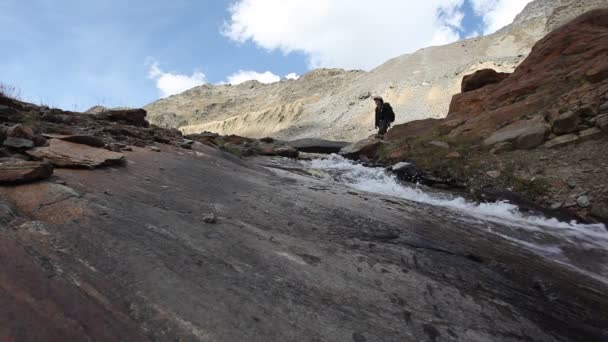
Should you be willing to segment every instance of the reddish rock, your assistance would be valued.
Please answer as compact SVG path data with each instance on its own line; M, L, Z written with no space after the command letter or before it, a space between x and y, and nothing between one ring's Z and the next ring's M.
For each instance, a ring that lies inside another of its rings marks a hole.
M100 148L105 146L105 143L100 139L96 137L88 135L72 135L50 134L44 134L43 136L50 139L58 139L66 141Z
M499 73L492 69L482 69L472 74L468 75L463 78L461 86L461 90L463 93L475 90L482 88L487 85L499 83L506 79L510 74L508 73Z
M58 139L50 139L48 147L40 147L26 152L35 159L47 161L56 166L61 167L89 168L93 168L101 166L122 164L124 161L124 157L122 154L81 144L72 143Z
M53 172L53 168L49 163L43 162L39 162L25 161L17 159L10 159L0 163L0 184L9 184L26 183L49 178Z
M459 152L453 151L455 152L452 152L446 155L446 158L451 159L458 159L462 157L462 156Z
M461 119L466 121L452 130L449 136L489 137L503 122L515 122L526 117L543 116L550 110L576 105L586 106L596 101L597 82L604 81L608 77L608 73L603 72L608 66L608 8L588 12L549 34L535 45L530 54L510 76L498 84L491 84L475 91L458 94L453 97L446 121Z
M6 134L7 137L19 138L31 140L34 138L34 134L32 129L28 127L21 124L17 124L7 129Z

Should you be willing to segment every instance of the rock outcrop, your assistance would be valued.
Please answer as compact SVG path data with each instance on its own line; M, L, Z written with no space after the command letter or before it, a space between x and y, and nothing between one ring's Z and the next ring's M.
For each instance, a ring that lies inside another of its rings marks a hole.
M253 81L238 85L200 86L177 95L162 99L146 106L151 122L160 126L178 128L187 134L210 131L226 135L234 134L256 138L270 136L286 140L315 137L343 141L355 141L373 134L373 102L369 97L374 94L382 95L395 108L397 124L420 119L446 117L452 95L460 91L462 77L478 70L491 68L499 72L512 72L528 54L532 46L549 32L592 8L608 7L608 0L537 0L530 3L512 24L492 35L470 39L444 46L427 48L391 60L371 71L314 70L297 80L286 80L271 84L263 84Z
M0 184L15 184L32 182L49 178L53 172L53 168L50 163L42 162L25 161L18 159L0 159Z

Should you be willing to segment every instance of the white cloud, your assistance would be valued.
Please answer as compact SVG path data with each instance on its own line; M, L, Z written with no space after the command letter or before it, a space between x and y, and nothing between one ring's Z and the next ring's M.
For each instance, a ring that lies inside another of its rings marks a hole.
M463 14L458 10L465 0L432 0L418 1L396 0L377 0L373 2L364 0L239 0L230 7L231 17L224 27L223 34L237 42L252 41L260 47L270 50L278 49L285 53L301 51L309 55L309 67L338 67L350 69L370 69L379 65L388 59L433 44L450 42L459 39L457 30L460 26Z
M206 83L206 76L202 72L194 71L191 76L180 74L176 74L168 72L165 72L161 70L158 62L154 61L150 63L148 77L156 81L156 85L160 92L162 98L181 93L195 87Z
M280 81L280 77L276 75L269 71L263 72L265 73L260 73L255 71L251 71L239 70L239 71L227 77L227 83L235 85L240 84L244 82L252 80L256 80L262 83L272 83Z
M493 33L502 28L512 23L515 18L532 0L471 0L475 13L482 17L484 22L484 34L488 34Z
M284 76L285 79L296 80L300 78L300 76L295 73L290 73Z

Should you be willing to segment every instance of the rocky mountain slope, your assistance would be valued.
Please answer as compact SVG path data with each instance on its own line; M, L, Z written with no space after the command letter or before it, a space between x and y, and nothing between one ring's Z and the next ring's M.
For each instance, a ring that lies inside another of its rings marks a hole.
M221 139L211 135L192 136L197 139L213 138L209 145L184 139L177 131L147 125L143 110L104 111L94 114L64 112L0 97L0 154L0 341L312 341L606 341L608 321L607 234L575 225L579 234L563 236L550 225L538 228L532 220L522 225L475 216L463 211L356 189L312 175L319 171L286 159L240 159L215 147ZM239 145L248 138L223 137Z
M267 85L252 81L237 86L225 85L216 86L204 85L146 106L152 122L162 126L178 128L187 134L205 131L254 137L270 136L287 139L310 137L320 137L351 141L368 136L373 128L372 113L374 104L368 99L372 93L384 96L396 109L398 123L427 118L442 118L447 114L451 96L460 91L460 83L463 76L484 68L492 68L498 71L512 72L528 53L533 45L547 33L589 9L608 6L608 0L536 0L528 5L512 24L491 35L462 41L445 46L425 48L412 54L397 57L371 71L315 70L296 80L287 80Z
M490 70L480 71L465 79L463 89L470 89L453 97L446 119L427 119L394 126L387 134L384 140L373 137L359 143L354 151L370 159L382 160L390 165L398 161L406 161L431 172L436 182L458 184L470 190L481 190L486 187L522 193L539 204L557 209L566 208L578 213L583 218L608 222L608 188L603 180L608 176L608 89L608 9L591 11L552 32L534 46L531 53L512 74L498 76Z

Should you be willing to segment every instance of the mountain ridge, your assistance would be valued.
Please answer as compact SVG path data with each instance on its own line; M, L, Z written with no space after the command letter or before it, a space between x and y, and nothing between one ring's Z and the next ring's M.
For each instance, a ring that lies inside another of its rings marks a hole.
M204 85L153 103L146 106L151 122L164 127L177 128L187 134L209 131L224 134L235 134L252 137L270 136L288 140L309 137L315 137L342 140L358 140L373 133L373 103L367 99L372 95L381 95L396 108L397 124L419 119L446 117L452 95L459 92L462 77L480 69L491 68L501 72L512 72L528 54L532 46L554 28L590 9L608 6L608 0L561 0L557 1L537 0L527 5L511 24L493 34L456 42L448 45L424 48L412 53L393 58L371 71L347 71L339 69L319 69L311 71L297 80L285 80L267 85L252 81L237 85Z

